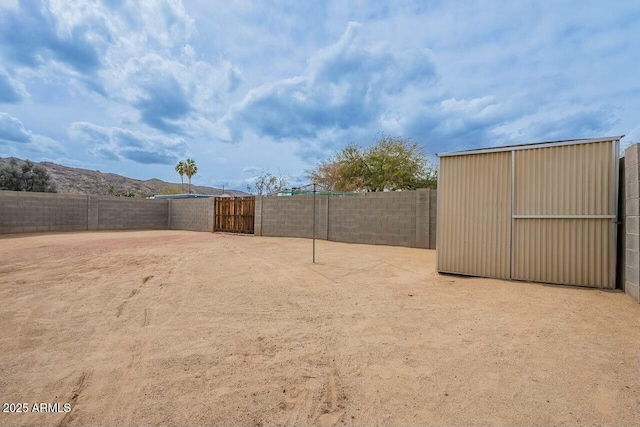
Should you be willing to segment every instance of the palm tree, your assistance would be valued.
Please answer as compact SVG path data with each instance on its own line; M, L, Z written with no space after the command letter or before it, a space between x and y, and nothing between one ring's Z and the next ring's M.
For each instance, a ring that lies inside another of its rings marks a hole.
M181 183L182 191L184 194L184 181L183 176L185 175L186 171L186 163L183 161L179 161L175 168L176 172L178 172L181 178Z
M187 175L189 182L189 195L191 192L191 178L197 173L198 169L193 159L187 159L186 162L185 167L184 174Z

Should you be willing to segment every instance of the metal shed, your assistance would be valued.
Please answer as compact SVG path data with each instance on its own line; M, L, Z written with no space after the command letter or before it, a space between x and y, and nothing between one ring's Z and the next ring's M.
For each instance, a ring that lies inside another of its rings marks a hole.
M437 238L437 272L615 289L619 147L621 136L600 138L546 142L438 154L440 161L438 189Z

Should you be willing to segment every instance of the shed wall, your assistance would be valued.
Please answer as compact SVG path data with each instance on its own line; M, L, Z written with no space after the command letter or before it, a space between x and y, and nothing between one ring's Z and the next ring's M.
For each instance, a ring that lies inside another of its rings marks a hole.
M589 144L573 145L515 151L515 195L514 214L519 215L611 215L612 167L612 151L611 142L601 142Z
M614 139L575 144L523 147L515 149L485 153L459 154L441 157L438 203L438 271L463 274L615 289L618 164L617 152L619 141Z
M612 281L611 273L615 266L610 266L610 220L594 219L521 219L514 221L514 279L521 280L605 288L614 288L616 283Z
M512 278L516 279L604 288L615 288L615 263L612 236L615 218L604 218L596 216L616 215L616 208L613 204L614 166L612 159L612 141L585 144L540 148L515 152L514 226L513 243L513 271ZM544 215L557 218L517 218L521 215L538 217ZM558 218L562 216L590 216L590 218Z

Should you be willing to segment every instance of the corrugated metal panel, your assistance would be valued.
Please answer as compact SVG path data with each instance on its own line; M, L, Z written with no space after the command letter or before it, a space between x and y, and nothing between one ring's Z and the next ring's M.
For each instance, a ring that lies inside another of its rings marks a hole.
M514 215L616 215L613 203L613 182L612 141L594 143L515 151L515 192ZM612 259L612 219L585 218L577 219L526 219L518 218L514 220L513 241L513 279L609 288L615 287Z
M615 288L611 272L616 266L611 264L611 220L607 219L516 219L514 223L514 263L513 278L520 280L565 284L593 287Z
M617 177L619 139L605 140L596 141L515 148L511 151L494 151L441 157L438 196L437 270L442 272L606 288L615 288Z
M610 201L613 175L611 156L612 150L610 141L597 143L515 151L515 215L605 215L612 214Z
M506 152L465 156L445 157L440 159L438 196L437 249L437 269L441 272L476 275L489 277L510 278L511 189L511 152Z
M497 152L510 151L527 150L531 149L548 147L585 144L600 142L618 141L626 135L622 135L598 138L579 139L550 141L544 142L537 142L520 144L467 150L441 153L435 154L439 157L467 155L476 154Z

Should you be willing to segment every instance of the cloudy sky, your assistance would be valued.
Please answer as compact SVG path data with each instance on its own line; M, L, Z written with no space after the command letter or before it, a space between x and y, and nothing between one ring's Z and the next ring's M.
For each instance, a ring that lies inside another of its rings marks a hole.
M0 157L13 156L123 174L140 179L156 178L177 181L173 167L180 158L193 157L199 166L198 184L241 188L261 170L287 173L293 181L304 182L304 171L349 142L370 145L380 132L421 142L429 153L502 144L627 134L624 143L640 139L640 1L422 1L382 2L350 1L169 1L1 0L0 5Z

